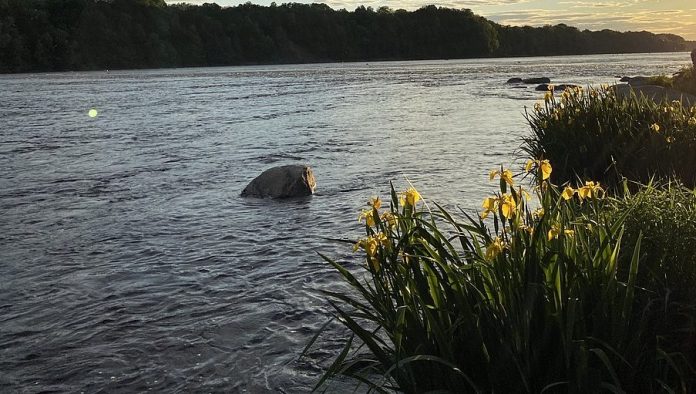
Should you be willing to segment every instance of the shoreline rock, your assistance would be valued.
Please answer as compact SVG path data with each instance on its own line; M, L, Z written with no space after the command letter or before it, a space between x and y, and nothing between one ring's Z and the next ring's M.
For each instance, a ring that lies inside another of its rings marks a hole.
M612 87L618 97L628 97L632 92L639 96L643 96L656 102L675 101L679 101L686 105L696 105L696 96L691 94L682 92L675 89L652 85L641 85L619 84Z

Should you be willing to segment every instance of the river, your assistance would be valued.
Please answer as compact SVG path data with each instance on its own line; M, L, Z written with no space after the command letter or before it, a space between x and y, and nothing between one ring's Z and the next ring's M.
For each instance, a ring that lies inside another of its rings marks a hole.
M327 239L359 237L358 213L371 195L386 195L391 180L401 190L411 181L427 199L470 210L478 208L483 197L496 187L487 181L488 170L510 162L528 128L523 113L542 96L531 87L519 88L504 84L509 77L550 76L554 82L585 85L617 82L616 75L670 74L690 62L688 53L299 65L2 75L0 82L0 392L307 392L341 346L341 331L334 328L305 359L297 359L308 340L328 319L331 313L319 289L341 287L336 275L318 255L317 251L358 265L350 247ZM317 179L317 193L312 198L284 201L241 199L239 193L249 181L268 167L292 163L311 164ZM95 118L88 116L90 108L99 111Z

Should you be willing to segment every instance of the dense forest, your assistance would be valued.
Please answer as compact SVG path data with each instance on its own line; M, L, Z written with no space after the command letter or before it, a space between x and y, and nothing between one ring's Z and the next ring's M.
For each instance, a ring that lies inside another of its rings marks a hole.
M376 10L361 6L353 11L335 10L323 4L287 4L264 7L249 3L233 7L221 7L215 4L193 5L168 5L162 0L0 0L0 72L12 72L231 65L269 63L418 59L443 59L477 57L673 51L688 50L695 44L675 35L644 32L584 31L563 24L536 28L501 26L467 10L460 10L427 6L412 12L382 7Z

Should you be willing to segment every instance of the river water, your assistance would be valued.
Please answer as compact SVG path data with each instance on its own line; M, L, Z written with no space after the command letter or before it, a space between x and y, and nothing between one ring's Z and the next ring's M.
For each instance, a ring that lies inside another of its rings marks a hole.
M509 162L527 131L523 113L542 96L533 87L517 88L503 83L510 77L549 76L557 83L595 84L616 82L616 75L669 74L690 61L687 53L536 58L298 65L9 75L0 78L0 392L307 392L340 347L341 332L337 328L303 359L298 357L308 340L328 319L331 311L317 290L342 286L317 251L357 265L349 247L327 239L359 237L358 211L372 194L385 196L391 180L401 190L411 181L427 199L472 210L494 186L485 179L489 170ZM243 199L238 194L251 179L269 167L291 163L310 163L317 177L317 194L310 198L286 201ZM94 119L87 115L92 107L99 112Z

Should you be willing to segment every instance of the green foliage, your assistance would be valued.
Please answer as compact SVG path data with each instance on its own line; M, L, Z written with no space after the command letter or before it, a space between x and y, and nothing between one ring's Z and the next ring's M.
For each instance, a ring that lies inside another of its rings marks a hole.
M696 366L696 276L696 195L694 191L674 182L665 184L640 186L638 193L631 193L627 187L622 198L613 199L607 207L612 215L628 212L624 225L625 230L621 245L629 246L641 237L641 269L636 279L637 286L646 290L638 301L644 308L640 311L649 320L655 323L650 328L661 341L665 352L674 354L679 353L684 355L674 359L674 363L679 363L687 370ZM691 373L689 387L696 387L696 375ZM620 269L619 276L625 278L628 274L625 269Z
M419 195L411 188L400 200L393 190L389 210L382 212L378 201L363 213L367 237L355 245L364 251L365 264L359 276L325 256L355 290L353 294L326 292L338 318L353 334L317 388L336 375L349 376L379 392L393 389L413 393L443 390L450 392L551 392L650 391L671 390L688 393L691 372L682 355L656 333L655 314L643 313L646 290L637 287L642 246L640 233L629 249L621 248L624 223L631 211L608 211L602 190L591 183L579 189L558 189L545 179L551 169L548 162L539 161L529 166L536 169L537 210L531 212L529 196L520 187L513 187L512 173L502 169L490 177L500 176L500 192L485 200L483 217L460 220L439 206L419 210Z
M589 90L581 91L568 90L558 97L551 95L547 96L543 105L537 104L527 118L533 134L525 140L522 148L529 156L548 159L554 163L553 181L558 184L578 180L576 178L598 180L616 191L624 178L646 184L654 177L662 180L674 176L690 188L696 185L696 107L683 106L680 102L657 103L642 96L617 97L612 89Z
M648 289L657 294L668 290L673 299L696 304L696 221L696 195L693 190L685 188L676 182L664 185L651 185L643 187L635 193L626 190L625 195L613 201L609 208L616 213L630 210L630 215L626 218L624 240L629 244L635 242L641 233L643 236L643 267L639 281L639 285Z
M673 86L680 91L696 95L696 70L693 65L691 66L685 67L675 74L673 78Z
M413 12L360 6L352 12L332 9L326 5L290 3L265 7L249 3L224 8L210 2L201 5L181 4L168 5L162 0L0 0L0 72L53 71L59 70L194 66L341 61L465 58L470 57L666 51L684 50L687 44L680 36L646 33L621 33L604 30L600 32L581 31L564 25L529 28L500 26L468 10L426 6Z

